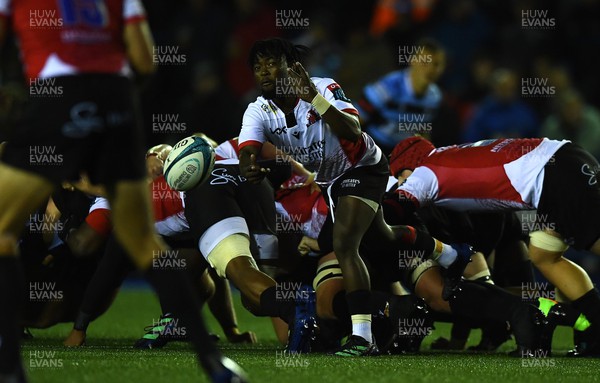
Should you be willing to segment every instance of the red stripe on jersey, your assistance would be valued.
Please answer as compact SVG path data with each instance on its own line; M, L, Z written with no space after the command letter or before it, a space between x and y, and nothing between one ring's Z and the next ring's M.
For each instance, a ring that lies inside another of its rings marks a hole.
M366 150L366 145L362 135L361 135L358 141L354 142L342 138L338 138L341 147L348 159L352 166L355 166L363 157Z
M238 156L239 158L239 151L240 149L239 144L237 136L236 138L232 139L229 140L229 142L232 146L235 152ZM262 144L261 145L262 147Z
M262 143L258 141L253 140L249 140L239 144L238 149L239 147L238 152L247 146L253 146L259 148L259 149L262 148Z
M162 221L169 217L177 214L184 210L183 204L179 193L170 187L166 182L164 176L160 176L151 182L152 201L155 221Z
M125 19L125 24L130 24L137 23L143 21L145 21L147 18L145 16L141 15L136 15L138 16L135 16Z
M89 226L100 235L107 237L110 233L112 229L111 216L111 211L108 209L96 209L89 213L85 220L86 224Z
M343 109L342 112L344 112L358 116L359 116L359 114L357 110L353 108L345 108L347 109Z

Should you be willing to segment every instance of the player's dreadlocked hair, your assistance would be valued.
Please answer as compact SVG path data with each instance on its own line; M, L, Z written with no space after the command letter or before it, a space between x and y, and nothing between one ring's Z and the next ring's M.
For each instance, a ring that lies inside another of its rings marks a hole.
M248 61L249 67L252 68L257 61L259 57L272 57L279 58L284 55L287 62L289 64L296 62L304 64L304 60L308 55L310 51L308 47L301 45L295 45L287 40L279 38L271 38L269 39L259 40L255 42L250 51Z

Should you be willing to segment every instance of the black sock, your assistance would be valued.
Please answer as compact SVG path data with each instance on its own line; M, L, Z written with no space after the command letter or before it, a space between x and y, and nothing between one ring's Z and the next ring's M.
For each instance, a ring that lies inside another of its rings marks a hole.
M596 288L594 288L585 294L581 297L573 301L572 304L573 308L583 313L587 318L591 324L596 324L596 326L600 325L600 294Z
M263 314L272 317L279 317L287 323L289 324L295 314L295 302L285 299L278 299L277 294L277 286L272 286L262 291L260 298L260 309Z
M414 244L415 249L424 251L428 258L434 251L436 246L434 238L428 233L422 230L415 228L416 232L416 236Z
M185 270L169 269L162 269L158 270L152 269L144 273L147 279L155 289L161 301L169 301L172 308L174 316L180 321L196 350L200 362L204 368L210 372L215 370L215 361L220 359L220 353L207 331L201 313L201 303L198 296L194 291L188 275Z
M21 268L17 258L13 256L0 256L0 364L0 374L12 374L18 372L21 367L21 363L19 341L21 335L18 321L19 315L18 313L21 305L22 292L24 287L24 279Z
M348 306L348 310L350 315L362 314L366 314L370 315L372 311L370 298L371 296L371 291L367 290L356 290L346 294L346 299Z
M350 314L348 310L348 304L346 298L346 294L345 289L341 291L337 292L333 298L332 303L332 310L337 319L343 322L350 323Z
M86 331L90 322L91 322L92 315L81 311L79 311L76 318L74 322L73 328L76 330L82 331Z
M435 240L429 233L421 229L412 226L396 225L397 226L390 226L395 236L396 246L411 245L416 249L425 251L425 254L431 254L435 249Z
M372 315L382 315L385 313L386 309L389 310L389 317L397 318L398 317L403 318L410 317L415 312L417 305L422 304L422 301L414 295L410 294L400 296L380 291L372 290L371 293L371 301Z

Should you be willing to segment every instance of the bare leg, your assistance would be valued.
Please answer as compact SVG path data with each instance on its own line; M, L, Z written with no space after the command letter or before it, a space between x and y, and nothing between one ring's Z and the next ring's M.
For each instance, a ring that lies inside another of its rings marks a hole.
M51 183L36 175L16 169L0 163L0 212L0 272L0 323L0 380L6 377L15 376L21 373L19 349L19 343L20 333L18 319L18 312L22 295L23 283L22 273L17 259L18 253L17 240L31 212L46 202L52 191L53 187Z

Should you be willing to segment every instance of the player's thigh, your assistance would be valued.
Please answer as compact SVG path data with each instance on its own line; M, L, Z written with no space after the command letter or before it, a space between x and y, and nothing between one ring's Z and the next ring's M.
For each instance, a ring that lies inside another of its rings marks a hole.
M450 308L447 302L442 299L443 281L441 276L439 267L429 268L419 275L415 282L414 288L416 295L425 300L426 302L433 310L441 312L450 312Z
M489 268L484 256L481 252L476 252L478 253L473 254L471 258L471 262L466 266L464 273L464 277L468 279L475 279L481 276L486 275L490 275Z
M335 213L335 218L333 226L333 235L334 249L338 257L343 255L339 253L348 250L357 249L363 236L371 225L376 213L373 208L362 200L353 196L343 196L339 198Z

